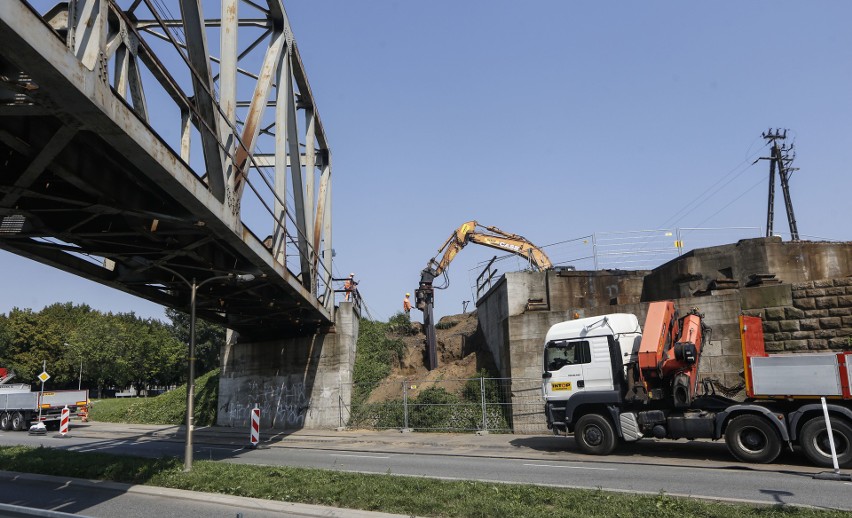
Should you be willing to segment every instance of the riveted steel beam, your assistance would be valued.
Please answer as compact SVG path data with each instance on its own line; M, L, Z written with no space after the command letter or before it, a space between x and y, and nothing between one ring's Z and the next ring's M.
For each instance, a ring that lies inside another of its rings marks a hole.
M225 173L220 145L222 141L218 108L213 95L213 82L208 58L209 54L203 14L200 0L180 0L180 7L183 19L183 25L190 64L195 104L200 122L200 130L208 183L215 198L221 202L225 200Z
M0 178L0 217L9 218L9 232L0 235L0 247L164 304L181 306L184 290L163 268L201 279L234 271L254 273L263 283L236 290L216 285L197 302L210 318L221 318L245 335L254 333L260 321L265 329L304 331L304 326L325 325L333 319L334 302L331 290L331 153L290 25L280 0L267 0L264 5L244 0L222 0L222 10L205 19L201 0L181 0L180 20L154 0L137 0L128 8L108 0L72 0L42 13L20 2L0 2L0 152L5 160ZM244 198L250 196L254 211L239 212Z

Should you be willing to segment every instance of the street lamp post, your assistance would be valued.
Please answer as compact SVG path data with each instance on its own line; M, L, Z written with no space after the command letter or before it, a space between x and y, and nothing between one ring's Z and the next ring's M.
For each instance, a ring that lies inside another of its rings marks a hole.
M196 297L198 289L207 283L218 280L229 280L237 282L250 282L256 278L251 274L233 274L221 275L207 278L198 283L194 276L191 282L181 274L169 267L143 259L138 259L137 262L144 266L158 268L173 274L191 289L190 304L190 332L188 366L186 427L184 462L184 471L188 472L192 470L193 452L192 439L194 423L194 395L195 373L195 346L196 338L195 334L196 322Z
M195 353L196 337L195 333L196 323L196 298L197 290L203 285L216 280L232 280L238 282L250 282L256 277L251 274L245 274L239 275L231 274L207 278L199 283L193 278L191 282L178 273L159 264L158 267L173 273L191 288L190 307L190 331L188 369L187 394L186 428L184 462L184 471L188 472L192 470L193 452L194 403L195 367Z

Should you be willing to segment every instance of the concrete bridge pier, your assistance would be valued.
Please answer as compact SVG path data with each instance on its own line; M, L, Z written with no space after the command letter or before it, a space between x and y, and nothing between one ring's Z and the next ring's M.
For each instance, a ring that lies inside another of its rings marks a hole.
M242 338L235 332L230 331L221 355L217 424L221 426L249 427L251 409L257 405L261 411L261 429L294 429L298 428L333 429L345 425L351 400L352 378L359 324L358 316L351 302L341 302L335 313L335 324L330 330L311 335L255 342Z

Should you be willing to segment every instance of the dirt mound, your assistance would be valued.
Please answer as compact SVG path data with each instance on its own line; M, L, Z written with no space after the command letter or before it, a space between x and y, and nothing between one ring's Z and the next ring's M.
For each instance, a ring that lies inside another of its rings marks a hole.
M475 312L445 316L436 325L436 333L438 368L429 372L427 368L427 359L425 341L425 335L422 324L412 322L411 335L395 336L405 344L404 352L401 360L392 367L391 374L370 394L369 401L374 402L400 398L403 381L408 388L408 397L416 397L420 391L434 385L436 381L440 381L440 386L449 392L459 392L467 379L476 377L479 370L484 369L494 372L494 363L489 350L486 347Z

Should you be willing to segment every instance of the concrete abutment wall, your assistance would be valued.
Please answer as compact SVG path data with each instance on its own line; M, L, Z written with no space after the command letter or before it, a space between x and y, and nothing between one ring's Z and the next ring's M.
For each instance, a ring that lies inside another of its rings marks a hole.
M342 302L335 312L335 324L332 331L303 337L294 337L262 342L249 342L230 332L221 355L222 361L220 377L217 424L221 426L244 427L248 429L251 409L256 405L261 409L261 429L291 429L298 428L333 429L343 425L351 397L352 378L359 321L352 302Z

